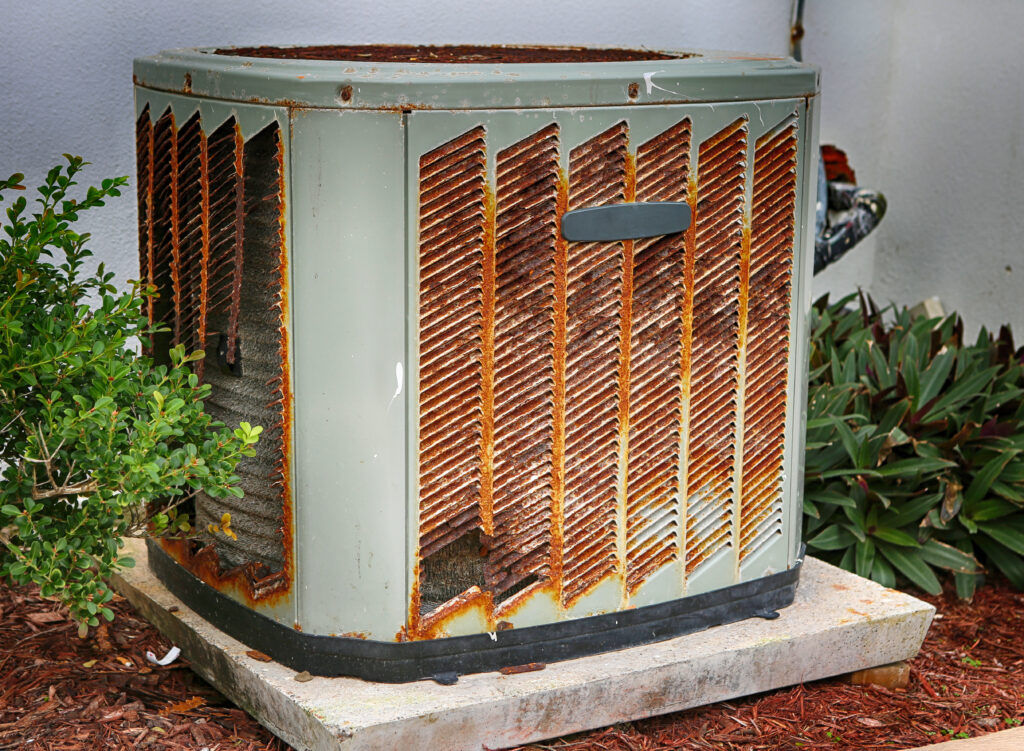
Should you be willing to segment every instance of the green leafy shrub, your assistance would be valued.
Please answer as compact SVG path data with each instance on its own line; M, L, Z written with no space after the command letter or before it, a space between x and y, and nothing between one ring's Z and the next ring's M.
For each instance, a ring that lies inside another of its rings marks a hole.
M1024 374L1022 350L1015 350L1009 329L1004 327L996 338L983 329L974 343L964 343L962 321L955 315L942 319L913 318L906 309L881 311L863 295L852 310L853 295L830 306L824 297L813 308L805 486L805 538L810 552L890 587L899 574L932 594L941 590L935 569L953 571L960 597L971 598L984 568L999 568L1017 588L1024 588Z
M124 535L188 533L190 524L178 507L200 489L213 496L242 495L234 469L240 457L250 455L260 430L246 424L231 432L204 413L202 402L209 392L185 366L203 353L186 354L180 346L171 352L171 366L155 366L150 358L135 353L137 342L148 343L151 332L141 309L145 291L135 282L127 292L119 292L101 264L95 274L83 274L88 236L70 229L82 211L101 206L126 183L126 178L103 181L100 187L89 187L81 201L67 196L84 162L67 154L68 165L53 167L39 191L38 210L29 215L26 197L19 197L8 206L0 237L0 471L0 578L39 584L43 596L59 596L84 631L114 614L104 605L112 596L104 581L116 568L133 562L118 554ZM0 193L22 189L20 173L0 182Z

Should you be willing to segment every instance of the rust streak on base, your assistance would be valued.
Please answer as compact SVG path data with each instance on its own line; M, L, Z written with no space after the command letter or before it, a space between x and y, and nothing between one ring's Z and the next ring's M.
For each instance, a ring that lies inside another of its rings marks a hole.
M409 636L415 640L433 639L445 637L449 635L446 628L455 618L473 610L479 610L489 625L494 622L494 611L493 596L491 592L482 590L479 586L472 586L461 594L449 600L430 613L419 618L415 629L410 629Z
M259 606L268 607L279 604L289 598L290 584L284 571L272 572L264 565L256 562L249 562L243 565L224 570L213 544L201 547L193 541L178 539L160 539L160 546L178 563L208 585L221 592L236 592L249 607Z

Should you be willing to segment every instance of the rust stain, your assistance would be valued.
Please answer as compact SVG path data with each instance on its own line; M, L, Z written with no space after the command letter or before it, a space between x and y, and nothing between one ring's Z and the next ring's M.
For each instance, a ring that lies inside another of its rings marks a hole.
M418 630L420 621L422 602L420 587L421 559L420 550L417 545L413 568L411 575L411 581L412 585L409 600L406 626L401 629L396 636L395 641L402 642L413 639Z
M623 244L617 243L569 243L567 250L565 415L565 484L562 606L567 608L619 569L617 549L620 364L622 318ZM620 202L625 199L628 139L626 122L620 122L570 151L569 208L576 208Z
M456 618L475 610L482 613L488 623L492 623L494 607L492 593L475 586L443 604L430 613L419 617L415 630L410 627L408 634L411 639L418 640L441 638L447 636L450 625Z
M178 131L177 141L178 169L177 190L177 249L176 268L177 284L175 298L173 345L183 344L188 352L201 348L202 344L199 338L203 265L204 218L203 211L203 147L204 139L199 113L195 113ZM196 367L197 374L202 368Z
M797 137L795 121L759 138L755 146L749 277L753 293L749 302L744 423L742 439L743 452L740 496L740 560L744 559L770 541L782 529L782 483L788 384L789 334L792 285L792 264L795 218Z
M149 181L151 186L147 197L149 204L149 270L152 276L150 282L155 287L156 297L149 300L151 320L152 324L166 327L171 324L174 313L173 245L172 228L176 190L174 183L174 153L176 145L176 131L173 113L168 107L153 126L152 145L151 149L152 157ZM166 335L162 333L153 338L165 339Z
M539 671L545 669L546 663L532 662L524 664L499 668L499 673L503 675L513 675L522 673Z
M252 562L224 570L213 544L202 546L196 541L163 538L159 540L161 547L181 565L205 583L222 592L232 591L238 594L245 603L252 607L258 606L271 607L288 600L290 584L283 571L273 572L263 564Z
M553 353L552 411L551 547L550 577L556 593L560 593L563 586L564 552L565 479L566 347L567 243L560 230L562 217L568 209L568 181L563 170L559 167L557 171L556 211L556 225L558 229L555 240L553 302Z
M570 63L681 59L693 56L693 53L666 53L635 49L516 45L462 45L440 46L412 45L320 45L292 47L266 46L217 49L216 54L264 58L374 62L485 64L494 63Z
M551 597L553 602L558 602L559 588L555 580L548 578L536 582L508 597L496 605L489 621L489 628L496 631L500 622L509 622L500 620L511 618L519 613L539 596L546 594Z
M137 155L140 269L140 280L144 286L154 285L154 244L153 235L154 213L153 208L155 147L154 146L154 129L150 113L150 108L147 103L137 122ZM145 297L144 306L148 323L154 325L153 297Z
M181 253L180 240L178 236L181 213L178 203L178 131L174 121L174 113L171 117L170 164L171 194L171 287L174 304L174 341L178 340L181 317L181 281L179 276L181 272Z
M282 311L279 348L282 372L267 384L280 417L268 429L264 441L279 441L269 450L278 456L266 479L271 488L276 486L282 509L282 524L274 538L282 541L283 563L280 570L256 560L230 567L221 560L214 546L166 540L163 547L183 566L214 588L236 592L240 599L253 605L275 606L287 600L293 577L291 554L291 493L289 483L291 428L291 404L287 333L287 250L284 243L285 208L284 203L283 145L276 122L272 133L262 132L258 138L272 137L276 152L273 174L268 170L266 195L247 195L239 170L243 169L244 155L237 124L232 119L208 138L197 113L177 132L168 109L153 149L159 168L153 171L152 202L161 204L154 208L154 274L160 288L169 274L175 291L175 309L164 307L163 322L168 314L174 316L175 340L186 344L189 349L204 347L210 318L214 311L224 312L227 297L216 297L225 277L238 279L234 286L240 288L239 192L242 220L264 221L264 211L270 210L276 226L275 242L267 244L279 266L279 276L271 283L279 288L273 306ZM225 204L231 204L231 216L225 221ZM149 218L141 215L139 220L149 227ZM263 165L263 157L258 154L253 157Z
M697 169L698 195L695 237L692 337L688 439L687 494L691 502L688 509L685 565L687 575L718 550L731 545L733 506L734 449L738 395L738 336L740 261L742 243L746 161L746 121L743 117L700 144Z
M483 431L483 377L481 359L484 347L483 283L487 217L485 131L479 125L422 156L419 161L419 267L419 461L420 513L419 540L421 560L480 525L481 460Z
M244 185L245 181L244 152L244 142L240 126L236 121L235 126L235 170L236 178L235 187L234 218L235 264L232 277L227 338L227 363L235 364L237 334L241 303L241 295L243 264L245 205Z
M636 241L633 255L631 337L627 377L629 442L625 530L628 594L634 594L649 576L678 556L679 499L679 460L682 428L683 350L682 326L687 295L685 281L686 236L681 234ZM684 201L687 196L690 143L690 121L686 118L637 148L636 199L643 201Z
M692 392L691 374L692 368L693 299L696 255L696 225L698 217L698 199L697 170L692 166L697 150L696 145L691 139L690 166L687 182L687 199L691 212L691 222L684 235L685 250L683 276L684 300L682 315L682 339L680 362L682 375L681 390L682 405L680 450L682 455L680 479L680 497L682 506L678 542L679 546L684 552L691 525L689 504L690 496L688 481L689 455L688 450Z
M733 440L734 460L735 464L733 502L730 514L731 526L731 546L737 551L736 564L738 577L738 565L743 556L741 545L742 503L742 480L745 457L744 452L744 445L741 439L745 423L745 410L747 351L746 347L748 322L750 254L750 205L744 209L740 255L737 329L737 420L736 433Z
M495 427L494 417L495 303L495 255L496 251L495 230L495 198L489 185L485 184L483 196L484 206L484 237L482 264L481 385L480 495L479 502L481 528L484 534L494 536L494 503L493 496L494 474L494 449Z
M209 156L208 139L204 130L200 130L200 157L201 241L200 286L198 306L197 335L197 345L205 351L207 346L206 336L209 288L210 238L210 196L209 173ZM205 360L199 360L194 365L197 376L202 382Z
M622 575L625 598L664 565L683 556L687 574L720 549L745 544L735 517L742 507L733 491L740 465L761 468L736 442L740 405L759 398L759 386L741 381L742 358L753 351L760 286L757 267L758 213L744 211L747 176L747 122L743 117L695 146L689 119L682 120L630 153L627 124L622 121L570 151L568 180L560 167L560 135L554 123L496 154L494 192L487 183L484 127L465 132L420 159L420 535L408 623L397 639L438 638L456 620L472 612L492 628L540 596L551 596L558 607L569 608L609 576ZM688 231L675 236L609 243L566 243L558 230L561 216L571 208L637 200L687 200L694 218ZM484 577L430 612L422 615L421 562L470 532L481 535ZM742 516L760 530L772 517L761 507Z
M238 158L235 132L236 122L231 118L219 127L207 139L207 153L209 193L209 218L208 227L210 256L207 268L206 330L209 331L209 321L212 316L229 311L232 299L235 270L242 263L241 242L236 233L238 228L235 215L236 194L242 181L242 175L236 171Z
M628 483L628 472L630 425L630 377L632 324L633 310L634 240L625 240L622 244L622 273L620 333L618 360L618 483L616 518L616 551L618 571L627 571ZM623 197L624 202L636 202L636 159L628 150L625 155ZM626 604L627 593L624 589L622 605Z
M171 307L165 311L159 322L170 324L176 340L178 328L178 310L180 310L180 284L178 277L180 266L178 243L178 219L180 215L178 208L178 132L173 113L169 107L156 125L163 128L162 133L166 146L162 149L158 148L163 158L160 165L162 175L166 181L166 187L159 185L155 187L155 192L166 202L166 208L161 206L162 211L158 211L161 221L157 229L160 234L160 247L154 257L154 277L167 276L170 289L158 283L158 291L165 295L164 299L170 301Z
M281 372L277 387L272 394L277 397L280 418L279 427L279 459L275 467L274 483L278 484L282 510L282 525L280 529L283 551L283 571L290 586L294 580L293 521L293 499L290 474L292 460L294 403L291 386L292 382L290 367L290 304L289 249L286 242L287 208L285 198L284 142L279 130L275 126L275 137L276 192L278 207L277 236L278 252L278 286L275 296L279 314L278 341L278 360Z
M550 572L552 499L552 384L554 376L554 288L559 146L557 125L551 124L496 154L495 270L494 275L495 334L494 339L494 539L484 571L485 580L498 602L533 579L547 580Z
M750 248L751 238L750 215L745 213L743 222L740 258L740 281L738 305L738 333L737 346L740 351L742 361L742 353L746 350L749 297L750 271Z

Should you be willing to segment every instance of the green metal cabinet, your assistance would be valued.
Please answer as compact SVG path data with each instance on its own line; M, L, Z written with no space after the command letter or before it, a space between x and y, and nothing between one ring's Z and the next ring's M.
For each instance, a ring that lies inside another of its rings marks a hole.
M161 291L150 314L169 327L155 352L179 342L207 351L201 375L213 388L210 411L229 424L244 419L265 426L260 452L242 472L244 500L195 499L198 539L151 546L156 573L199 612L239 638L302 670L394 680L491 669L541 654L556 659L649 640L777 608L792 598L798 572L807 330L816 164L817 69L785 59L757 59L723 53L367 47L173 51L135 61L141 273ZM689 207L689 226L667 235L576 243L561 236L561 217L584 208L663 202ZM207 529L228 512L238 539ZM599 62L544 62L574 55Z

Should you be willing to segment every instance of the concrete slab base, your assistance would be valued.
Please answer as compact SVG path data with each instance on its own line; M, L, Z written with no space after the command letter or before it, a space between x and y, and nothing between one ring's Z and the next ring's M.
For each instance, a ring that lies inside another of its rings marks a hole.
M192 661L192 668L278 736L300 750L429 749L453 751L497 749L701 705L908 659L918 651L935 611L932 606L808 557L804 565L795 602L775 621L752 619L657 643L549 665L542 671L507 676L493 673L464 676L452 687L432 683L378 684L347 678L320 678L297 683L294 671L277 664L256 661L245 654L249 648L208 624L167 591L148 570L145 545L132 540L128 552L139 564L115 578L114 586Z

